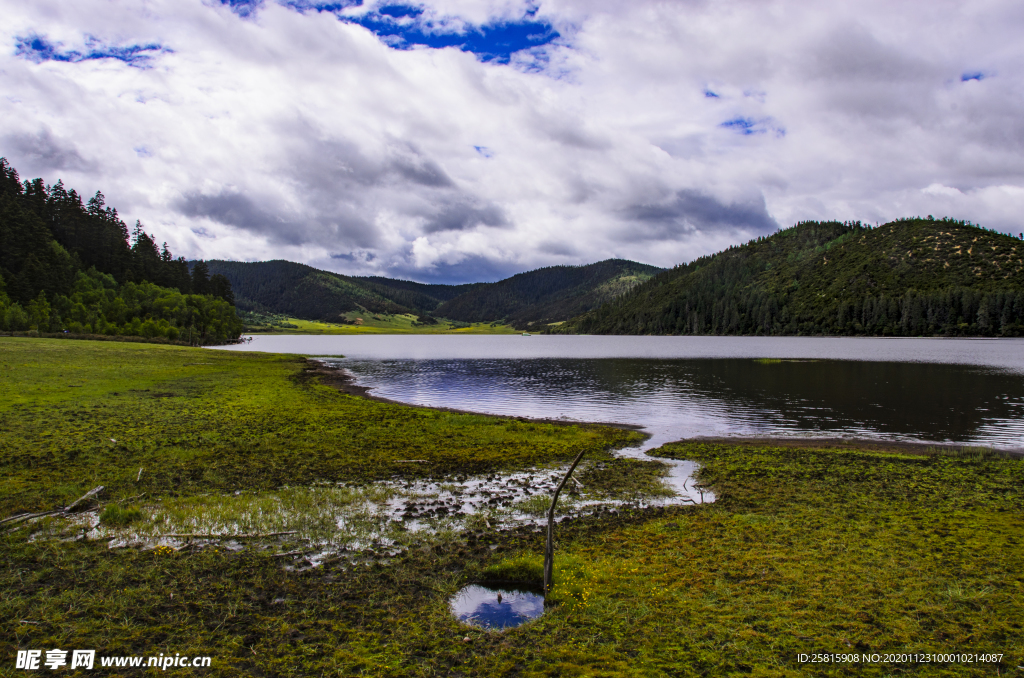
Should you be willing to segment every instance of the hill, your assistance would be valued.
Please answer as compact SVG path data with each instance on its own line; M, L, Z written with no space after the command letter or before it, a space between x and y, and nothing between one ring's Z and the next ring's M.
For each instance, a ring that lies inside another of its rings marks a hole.
M205 263L211 272L222 275L231 283L239 309L260 314L281 314L302 319L335 322L344 321L347 313L358 311L391 314L429 314L446 299L455 298L463 289L472 289L476 285L432 285L374 277L352 277L317 269L306 265L280 260L261 262L243 262L210 260Z
M1024 332L1024 244L1019 239L957 220L903 219L873 228L856 223L808 222L666 271L598 309L572 319L555 331L606 334L800 334L914 336L1021 336Z
M435 284L426 284L375 276L373 277L357 277L351 278L367 288L391 299L409 308L429 313L433 313L439 305L466 293L488 285L488 283L475 283L455 285Z
M438 306L435 313L439 316L465 322L483 322L504 319L519 330L535 325L562 321L595 308L600 304L614 299L663 270L657 267L619 259L611 259L584 266L553 266L522 273L498 282L479 286Z
M609 260L585 266L555 266L523 273L496 283L477 283L458 285L425 284L382 277L355 277L319 270L306 265L279 260L264 262L240 262L212 260L206 262L210 272L223 276L230 282L239 309L259 314L279 314L301 319L344 323L348 313L416 314L426 323L434 322L433 316L469 323L505 320L521 329L537 323L563 321L622 294L663 269L622 260Z
M203 265L191 274L184 258L174 258L164 242L162 249L138 221L131 233L114 208L106 206L104 196L99 191L85 203L75 189L67 190L61 182L46 186L41 178L22 182L16 170L0 157L0 330L139 336L172 340L186 339L194 343L219 343L237 338L242 326L235 313L230 286L225 278L208 276Z

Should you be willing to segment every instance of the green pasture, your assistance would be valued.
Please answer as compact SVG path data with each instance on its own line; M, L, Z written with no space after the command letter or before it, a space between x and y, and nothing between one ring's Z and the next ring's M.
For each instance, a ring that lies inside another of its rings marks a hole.
M517 334L520 333L509 325L498 323L476 323L450 322L439 318L436 325L418 323L418 316L410 314L393 315L389 314L375 314L367 312L350 312L345 315L348 320L356 324L334 323L293 318L285 318L273 325L246 327L246 333L271 334L326 334L330 335L367 334Z
M455 471L466 473L512 468L570 458L583 449L607 456L606 448L640 440L640 434L606 427L557 425L437 411L375 402L341 393L307 375L305 358L286 355L230 352L174 346L0 337L0 456L5 472L0 479L0 517L21 510L43 510L66 504L98 484L107 487L107 497L114 499L145 493L151 496L181 496L213 491L268 490L317 482L363 481L401 475L440 475ZM427 460L416 464L402 463L407 459Z
M46 538L47 518L0 532L0 675L12 674L16 649L93 648L103 655L211 654L212 669L175 671L177 675L230 676L1023 676L1024 654L1024 463L980 450L922 455L761 445L683 442L660 447L656 455L699 460L701 482L717 494L714 504L643 511L628 509L560 524L552 605L541 619L504 633L461 626L448 612L448 598L464 584L493 577L536 579L544 535L529 528L498 532L482 522L468 532L427 535L395 555L332 560L313 568L297 558L278 558L273 538L232 552L219 545L180 549L110 549L105 541ZM562 460L585 448L598 460L579 479L595 492L642 492L659 477L658 465L608 460L607 448L636 440L638 434L598 427L552 425L388 405L340 394L308 375L302 358L164 346L0 338L0 458L6 472L0 485L0 517L68 502L98 484L110 487L93 509L113 523L131 524L146 513L132 509L156 498L175 521L197 511L228 516L237 502L271 512L279 505L342 506L357 491L374 491L372 481L400 474L444 476ZM801 653L998 655L998 662L799 663Z

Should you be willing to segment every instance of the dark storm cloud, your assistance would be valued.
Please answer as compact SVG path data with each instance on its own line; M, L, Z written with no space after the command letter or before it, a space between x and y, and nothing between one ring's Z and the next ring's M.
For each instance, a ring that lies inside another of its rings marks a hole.
M300 245L329 238L362 247L376 246L376 231L371 225L342 209L336 210L332 213L320 213L309 219L287 218L257 204L250 198L236 191L222 191L216 194L188 193L176 204L177 210L185 216L207 218L219 223L269 237L271 241L291 245Z
M740 229L762 233L772 232L778 228L778 224L769 214L763 197L741 202L725 203L709 195L698 191L686 189L676 192L672 199L664 202L633 205L622 211L623 217L634 224L644 226L641 235L647 238L664 238L688 232ZM631 231L631 237L636 237L636 231Z
M56 138L48 129L44 129L35 134L17 133L5 135L2 139L2 149L0 155L5 155L26 174L40 175L59 170L90 171L94 169L94 164L81 156L73 143Z
M403 157L393 161L392 166L395 172L405 179L424 186L436 188L445 188L454 187L454 183L436 162L418 157Z
M504 226L508 224L507 218L499 207L492 205L480 207L464 202L458 202L445 205L427 221L423 228L424 233L435 233L441 231L456 231L470 229L480 225L493 226Z

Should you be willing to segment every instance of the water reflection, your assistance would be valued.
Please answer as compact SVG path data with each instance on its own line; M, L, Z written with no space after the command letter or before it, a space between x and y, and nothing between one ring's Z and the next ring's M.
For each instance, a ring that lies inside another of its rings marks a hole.
M837 436L985 445L1015 449L1024 447L1024 381L1019 374L995 368L951 364L830 360L676 359L540 359L408 360L341 360L334 363L355 373L361 383L373 387L373 394L405 402L510 415L641 424L653 435L648 447L691 436Z
M466 586L451 598L450 605L453 614L462 622L487 629L503 629L518 626L541 615L544 608L544 598L539 592L511 587L503 588L494 588L482 585Z

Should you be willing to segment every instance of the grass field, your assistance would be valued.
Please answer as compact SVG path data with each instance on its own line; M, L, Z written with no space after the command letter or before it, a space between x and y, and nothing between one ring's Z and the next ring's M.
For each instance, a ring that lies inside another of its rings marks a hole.
M398 315L378 314L363 312L351 312L346 315L350 321L358 321L359 324L347 324L305 320L294 318L282 318L278 325L259 328L247 327L246 333L269 334L471 334L515 334L520 332L510 326L498 323L454 323L439 319L436 325L427 325L417 322L417 316L409 314Z
M0 675L13 674L15 649L92 648L105 655L210 654L212 669L172 671L178 675L229 676L609 676L826 675L1023 676L1024 652L1024 462L975 451L926 455L744 445L677 443L659 449L661 455L702 461L701 479L719 498L712 505L619 513L570 521L561 525L553 606L540 620L500 634L462 626L448 614L447 598L463 585L504 569L537 570L542 534L526 530L434 534L390 557L372 553L311 568L253 542L234 552L218 545L180 549L110 549L105 541L40 539L51 517L0 534ZM637 435L611 428L559 426L401 407L345 396L311 379L301 358L128 344L0 339L0 454L5 472L0 488L0 516L64 503L100 483L110 487L96 507L111 520L134 520L132 508L157 500L177 508L223 505L226 497L277 497L331 479L357 488L398 473L419 476L494 470L564 458L585 447L596 455ZM801 664L799 654L978 653L999 655L995 663L949 661ZM398 464L412 457L427 464Z

